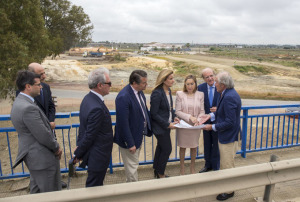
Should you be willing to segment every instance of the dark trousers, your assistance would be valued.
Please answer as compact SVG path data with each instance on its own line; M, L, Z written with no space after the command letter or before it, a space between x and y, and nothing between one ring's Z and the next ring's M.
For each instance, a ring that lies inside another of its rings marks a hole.
M106 169L104 170L99 172L91 171L88 170L88 176L86 182L86 187L103 186L103 183L106 173L107 170Z
M157 144L154 158L153 167L160 175L164 175L165 169L170 155L172 150L172 145L170 137L170 132L168 132L168 133L160 135L155 135L157 139Z
M218 143L218 136L217 132L211 131L203 131L204 143L204 153L205 163L205 167L210 168L211 168L214 170L219 170L220 166L220 157Z

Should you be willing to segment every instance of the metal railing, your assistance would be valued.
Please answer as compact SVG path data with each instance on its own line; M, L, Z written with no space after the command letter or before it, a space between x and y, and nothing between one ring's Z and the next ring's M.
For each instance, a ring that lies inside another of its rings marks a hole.
M242 157L246 158L246 153L253 152L299 146L299 126L300 122L299 118L300 112L290 113L272 113L264 114L250 113L250 111L280 108L300 107L300 103L299 105L287 105L265 106L260 106L242 107L241 124L241 132L242 142L240 150L236 152L242 155ZM28 172L22 162L20 170L18 167L19 172L12 169L13 162L17 154L16 149L16 145L11 146L10 138L14 138L16 141L17 135L15 129L12 127L0 128L0 140L3 148L3 143L6 139L7 152L7 157L4 162L0 158L0 180L3 179L15 178L29 176ZM73 150L75 147L78 133L79 123L71 123L72 124L58 125L56 126L55 131L61 145L63 145L63 155L61 168L61 172L68 172L67 161L71 159ZM140 165L151 164L153 163L154 151L156 140L153 136L144 138L143 145L143 149L144 151L141 156ZM113 167L123 167L119 150L114 144L113 157L109 166L110 173L113 173ZM73 117L78 117L80 112L72 112L70 113L56 113L56 119L65 119L69 124ZM173 136L173 152L168 161L179 161L176 138ZM10 115L0 115L0 121L10 121ZM197 159L203 158L203 154L197 153ZM115 116L115 111L110 111L111 116ZM190 157L186 157L186 161L190 159ZM3 171L2 167L6 167L5 171ZM77 168L78 171L85 169ZM114 127L115 122L111 123ZM5 153L6 151L1 151L1 153ZM11 151L13 147L14 152Z
M254 187L269 185L273 186L278 183L300 179L300 158L274 162L270 162L259 164L223 170L216 172L212 172L181 176L177 176L169 178L163 178L158 181L155 179L143 181L139 181L134 183L124 183L109 185L95 187L87 189L76 189L65 191L52 192L19 196L11 197L0 199L0 201L22 201L26 202L51 201L55 200L56 202L65 201L133 201L131 202L139 201L150 202L154 201L158 202L163 201L180 201L194 199L207 196L214 195L221 193L242 190ZM266 201L272 201L272 193Z

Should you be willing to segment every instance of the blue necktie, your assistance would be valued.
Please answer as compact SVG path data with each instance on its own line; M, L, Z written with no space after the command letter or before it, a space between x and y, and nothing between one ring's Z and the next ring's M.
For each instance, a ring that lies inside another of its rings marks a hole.
M214 95L213 97L213 86L210 86L209 99L210 107L212 107L213 99Z
M41 100L43 107L44 105L44 100L43 91L41 87L40 94Z
M142 107L142 109L144 113L146 120L148 128L151 130L150 118L149 117L148 112L145 106L143 100L142 102L141 94L142 93L138 92L138 96L140 101L140 103ZM146 130L145 132L147 132Z

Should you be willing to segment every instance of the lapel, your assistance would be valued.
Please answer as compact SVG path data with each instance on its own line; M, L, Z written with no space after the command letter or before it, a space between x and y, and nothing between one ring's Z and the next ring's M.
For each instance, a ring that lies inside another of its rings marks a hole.
M37 104L41 107L42 107L43 111L46 113L47 106L46 103L48 104L46 101L48 96L47 93L47 91L44 83L42 81L41 84L43 88L43 97L44 103L42 102L41 95L39 95L34 98Z
M138 100L137 99L135 94L131 86L130 85L129 83L127 86L127 90L130 96L133 101L133 102L138 109L142 116L144 117L141 107Z
M170 111L170 107L167 97L166 93L165 93L163 88L162 87L159 89L161 92L162 96L169 111ZM172 106L172 98L170 95L170 103ZM170 93L170 88L169 90L169 95Z
M103 106L104 110L108 113L109 113L109 110L108 109L102 100L95 94L91 92L89 92L90 96L94 99L98 101L96 102L100 102L98 103Z
M21 94L19 94L18 97L20 96L20 99L24 99L25 100L32 105L33 105L38 109L42 119L43 119L44 122L45 120L49 128L51 128L49 121L45 114L39 106L36 105L38 104L33 103L32 100L31 100L27 97Z
M222 97L220 93L220 98L218 103L217 108L218 109L222 101L228 90L226 88L225 91L224 90Z

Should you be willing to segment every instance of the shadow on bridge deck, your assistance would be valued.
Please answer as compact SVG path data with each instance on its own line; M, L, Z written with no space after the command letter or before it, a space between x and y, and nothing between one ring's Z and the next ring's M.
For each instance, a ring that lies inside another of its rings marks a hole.
M267 151L247 154L247 158L242 158L239 154L236 158L236 167L258 164L268 162L271 154L277 155L281 161L300 157L300 147L295 147L293 148ZM275 184L274 201L300 201L300 179L288 182ZM28 190L29 178L21 178L23 179L5 180L0 181L0 198L23 195L28 194ZM227 201L256 201L255 198L263 196L264 190L264 186L260 186L245 190L240 190L235 192L235 196ZM115 168L113 174L107 173L104 183L106 185L111 184L124 183L125 181L124 168ZM77 176L72 178L70 184L70 189L84 188L87 175L87 172L77 172ZM153 173L152 165L139 166L138 174L139 172L139 180L148 180L154 178ZM166 173L171 176L175 176L179 175L179 162L174 162L172 163L168 163ZM186 201L216 201L216 195L188 200ZM196 160L196 171L200 170L204 164L204 159ZM189 174L189 161L186 161L186 174ZM67 182L68 178L66 174L63 174L63 181Z

